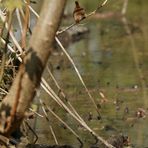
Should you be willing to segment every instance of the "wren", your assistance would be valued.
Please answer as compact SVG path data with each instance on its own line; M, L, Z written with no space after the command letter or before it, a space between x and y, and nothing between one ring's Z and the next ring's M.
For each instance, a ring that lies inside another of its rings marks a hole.
M73 16L76 23L78 23L87 16L86 15L84 8L80 7L79 3L77 2L79 1L75 1L75 8L73 12Z

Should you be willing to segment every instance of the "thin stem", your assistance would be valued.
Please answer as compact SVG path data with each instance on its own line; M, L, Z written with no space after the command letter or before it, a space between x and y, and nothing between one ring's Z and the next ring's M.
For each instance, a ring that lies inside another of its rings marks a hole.
M73 135L74 135L79 139L80 139L79 135L65 122L55 113L54 113L50 107L48 106L40 99L40 103L41 101L43 106L44 105L52 115L62 123L66 128L70 130Z
M125 15L127 11L128 4L128 0L124 0L123 6L121 12L122 15Z
M1 90L4 94L8 94L8 92L2 88L0 88L0 92Z
M17 7L16 12L16 14L19 26L20 26L20 30L22 34L23 32L23 26L21 20L19 9Z
M29 110L40 117L42 117L43 119L44 116L35 111L31 108L29 108Z
M27 31L29 24L28 26L30 14L29 4L30 6L30 0L27 0L25 8L25 16L23 26L22 39L22 48L25 49L26 47L26 37Z
M1 65L0 78L0 83L3 77L5 66L6 59L7 47L9 40L9 38L10 34L9 34L11 27L12 23L12 19L13 11L12 12L8 12L7 15L6 19L4 23L5 24L6 24L8 20L8 29L6 35L6 39L5 40L6 42L3 49L3 53Z
M8 43L7 46L7 47L11 52L16 54L16 56L21 63L22 61L22 59L16 52ZM0 38L1 41L5 46L6 42L3 38Z
M101 115L95 102L94 99L90 93L86 85L85 84L84 80L83 79L76 66L73 60L67 52L57 37L55 37L55 39L59 46L65 54L73 66L78 76L78 78L79 78L87 93L95 108L100 117L101 117Z
M70 102L66 97L66 96L59 85L52 73L49 68L48 66L47 69L49 73L55 84L59 90L60 92L61 90L61 94L63 97L63 99L64 97L66 101L71 108L72 110L79 119L83 122L85 121L81 118L81 117L77 112L73 106Z
M40 98L39 102L40 100L41 107L45 116L46 119L49 124L49 127L53 137L56 144L58 145L58 142L54 131L52 127L49 119L46 111L43 104L42 100Z
M9 33L11 37L13 42L21 54L23 53L23 50L16 39L12 31L11 32L11 28L9 32ZM2 11L0 9L0 17L3 22L5 22L5 17ZM5 23L5 26L8 31L8 23Z
M46 86L42 83L41 84L41 85L43 88L53 99L54 100L59 104L59 103L63 105L62 106L75 120L79 123L88 131L93 135L99 140L105 144L108 148L113 148L115 147L110 144L105 140L94 132L86 123L81 121L74 113L73 115L73 111L72 113L70 109L69 111L69 109L62 101L55 93L47 83Z

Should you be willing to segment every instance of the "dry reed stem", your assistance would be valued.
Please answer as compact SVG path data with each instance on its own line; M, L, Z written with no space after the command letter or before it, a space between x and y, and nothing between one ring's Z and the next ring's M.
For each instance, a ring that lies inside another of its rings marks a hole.
M44 116L35 111L31 108L29 108L29 110L38 116L42 118L44 117Z
M52 97L52 99L65 109L74 119L88 131L99 140L103 143L109 148L114 148L114 147L101 137L94 132L85 122L83 122L70 110L69 109L57 95L51 88L47 83L46 81L42 79L43 80L41 84L42 88Z
M21 63L22 61L22 59L11 46L8 44L7 47L11 52L16 54L16 56ZM0 38L1 41L5 46L6 42L3 38Z
M16 46L20 53L21 55L23 52L23 50L16 39L11 29L10 29L9 33L12 40L15 46ZM3 22L5 22L5 17L2 11L0 9L0 17ZM5 23L5 26L8 31L8 25L9 24Z
M123 6L121 12L122 15L125 15L127 11L128 4L128 0L124 0Z
M4 95L8 94L8 92L2 88L0 88L0 91L3 92Z
M18 23L20 27L21 35L23 32L23 27L20 14L18 7L16 10L16 14L18 22Z
M69 129L69 132L70 130L72 134L76 136L76 138L78 138L81 142L82 144L82 141L81 141L79 136L67 123L60 118L57 114L53 112L51 108L44 103L41 99L39 99L41 104L46 107L51 114L58 120L68 129ZM46 111L46 110L45 109L45 111Z
M85 89L85 91L86 91L88 95L96 110L100 117L101 117L101 115L96 104L94 99L90 93L81 75L79 72L79 71L76 66L73 60L70 56L66 50L63 46L61 42L59 41L58 37L55 37L55 39L59 46L65 54L73 66L76 72L78 77L80 80L80 81Z
M48 115L45 108L41 99L39 99L41 106L42 109L45 116L45 118L49 124L49 127L52 135L54 139L56 145L57 144L58 146L58 142L54 131L51 125L50 121L48 117Z
M28 28L29 24L28 26L29 22L30 12L29 6L30 4L30 0L27 0L25 8L25 16L23 26L22 38L21 42L22 40L22 49L26 49L26 37Z
M61 94L71 108L74 114L83 122L84 122L84 121L81 116L80 116L76 110L70 102L66 97L66 96L59 85L52 73L49 68L48 66L47 69L49 73L55 84L59 90Z
M1 82L2 81L4 72L6 60L7 47L9 40L10 33L9 35L9 33L11 29L12 22L12 18L13 12L11 14L10 12L8 16L7 14L5 21L4 22L4 27L5 25L8 21L8 29L6 33L6 39L5 40L6 42L3 49L3 52L1 64L0 77L0 84ZM2 37L3 33L3 31L1 34Z

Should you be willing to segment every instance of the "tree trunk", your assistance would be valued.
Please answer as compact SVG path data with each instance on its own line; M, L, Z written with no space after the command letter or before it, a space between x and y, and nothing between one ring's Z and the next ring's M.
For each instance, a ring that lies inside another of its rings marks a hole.
M7 136L11 135L12 131L19 127L23 118L24 118L24 114L26 110L29 106L35 95L36 89L39 86L42 74L51 51L52 44L54 40L56 32L60 23L66 1L67 0L45 0L42 9L40 16L40 17L36 26L34 29L32 36L30 40L29 48L23 60L23 62L19 69L18 73L13 83L8 95L3 99L0 109L0 130L1 134Z

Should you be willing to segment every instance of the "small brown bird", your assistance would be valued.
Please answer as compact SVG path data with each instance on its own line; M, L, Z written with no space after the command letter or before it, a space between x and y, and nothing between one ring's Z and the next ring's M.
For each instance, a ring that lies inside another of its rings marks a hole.
M80 7L79 3L77 2L79 1L75 1L75 8L73 14L74 19L76 23L78 23L87 16L86 15L84 8Z

